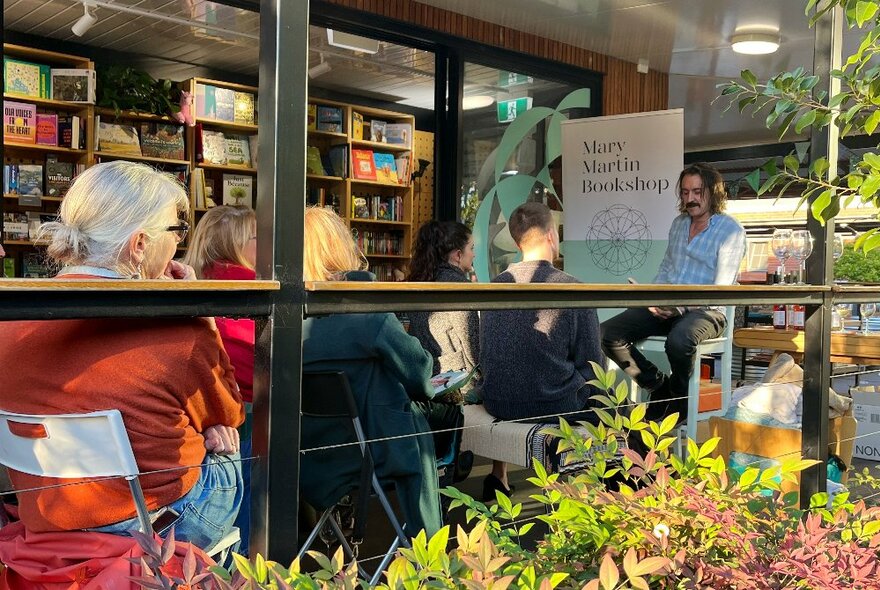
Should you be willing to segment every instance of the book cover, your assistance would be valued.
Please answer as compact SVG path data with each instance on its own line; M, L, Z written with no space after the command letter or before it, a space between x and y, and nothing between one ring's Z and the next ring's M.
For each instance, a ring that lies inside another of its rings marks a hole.
M58 114L50 114L38 113L36 116L36 143L41 145L58 146Z
M202 130L202 137L203 161L210 164L224 165L227 163L226 154L226 145L224 133L216 131Z
M195 101L196 117L201 118L216 119L216 113L215 88L214 86L197 83L196 86Z
M386 142L385 134L387 123L381 120L371 120L370 125L370 141L377 142Z
M373 156L377 181L387 183L398 184L398 179L395 161L393 155L385 153L376 152Z
M33 104L8 101L4 101L4 141L7 142L23 144L35 144L36 140L36 106Z
M386 142L390 144L401 145L409 147L412 134L412 130L411 125L407 123L393 124L388 123L385 127L384 131Z
M410 163L410 156L399 156L395 158L399 183L403 185L409 185L411 181L410 170L409 171Z
M42 93L41 70L41 65L30 62L4 57L4 93L24 97L33 97L40 98L44 96Z
M66 193L73 179L74 169L74 163L58 161L57 156L50 154L46 159L46 195L54 197L63 197Z
M97 121L97 126L96 149L103 152L124 155L142 155L141 150L140 142L137 129L132 125L114 123L110 123L103 121Z
M367 204L366 198L362 197L352 197L352 218L369 218L371 217L369 208Z
M234 123L255 124L255 99L254 94L246 92L240 92L236 91L234 94Z
M352 159L352 177L357 179L374 181L377 179L372 150L359 150L351 149Z
M3 212L3 230L4 240L28 240L28 219L26 213L12 212Z
M307 106L307 130L317 130L317 105L309 103Z
M223 185L223 205L242 206L253 207L253 176L243 175L224 174L222 179Z
M8 257L3 259L3 276L6 278L15 278L15 263L13 258Z
M37 212L27 212L29 238L31 241L35 241L39 234L40 227L45 223L51 222L56 219L56 215L52 214Z
M24 255L22 263L22 273L25 278L49 278L51 275L51 269L46 259L42 254L32 252Z
M141 147L143 156L167 159L181 160L185 159L184 142L184 129L182 125L149 122L141 124Z
M258 165L258 147L259 149L258 134L252 134L248 136L248 141L250 149L251 161L251 166L256 169Z
M93 104L95 100L96 78L95 70L87 69L63 69L51 68L51 95L54 100L73 102L89 103Z
M78 148L80 144L79 129L79 116L64 114L58 114L58 146L70 148ZM96 123L99 120L96 116Z
M357 112L352 112L352 139L357 140L363 140L363 134L364 120L363 115Z
M239 135L225 135L225 148L226 164L233 165L251 167L251 161L249 143L247 136Z
M317 106L317 129L319 130L339 133L343 132L342 121L342 109L337 107Z
M234 122L234 106L235 92L231 89L215 87L214 93L216 109L216 120Z
M323 167L322 157L319 148L315 146L307 146L307 170L308 174L324 176L329 174Z
M24 195L43 196L43 166L38 164L18 164L18 191L20 195Z
M330 148L328 153L331 169L330 171L333 176L337 176L343 178L348 178L348 172L347 168L348 162L348 145L337 145Z

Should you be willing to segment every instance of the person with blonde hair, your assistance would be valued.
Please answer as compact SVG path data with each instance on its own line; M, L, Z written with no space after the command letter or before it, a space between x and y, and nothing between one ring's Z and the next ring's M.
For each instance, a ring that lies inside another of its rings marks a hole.
M433 394L430 379L433 360L414 337L408 335L392 312L366 314L340 314L308 318L303 325L303 371L344 371L351 385L368 439L393 438L372 445L376 473L380 480L394 482L409 536L424 528L430 536L442 527L437 472L431 429L417 400L428 404ZM304 252L304 277L305 281L364 280L366 263L343 220L329 209L310 208L305 211ZM359 452L353 448L324 452L307 452L302 456L301 491L305 500L314 507L326 507L356 486L360 475ZM344 426L303 417L302 438L304 448L337 443Z
M242 488L236 429L245 418L232 367L211 321L201 318L101 318L37 321L0 322L0 365L16 369L6 372L0 394L0 409L22 414L64 414L119 409L140 470L140 480L157 532L165 535L173 525L177 539L208 548L230 532L241 501ZM94 165L78 175L61 204L58 220L42 225L41 236L49 241L48 254L61 268L58 278L151 279L195 279L193 269L171 259L187 233L188 195L176 179L142 164L119 161ZM75 482L9 471L18 494L20 519L28 533L24 544L40 533L86 529L122 535L137 527L136 512L125 478Z

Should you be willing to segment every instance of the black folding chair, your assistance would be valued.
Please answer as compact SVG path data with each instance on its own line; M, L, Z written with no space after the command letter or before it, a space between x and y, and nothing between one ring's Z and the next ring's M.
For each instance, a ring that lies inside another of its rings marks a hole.
M376 584L393 557L399 546L410 547L409 541L403 530L375 473L373 460L360 419L357 405L347 377L343 371L323 372L308 372L303 374L301 407L304 418L335 418L351 427L349 442L357 442L360 451L361 465L359 482L356 488L357 502L354 513L354 525L351 545L346 538L333 510L342 496L329 506L315 508L323 511L317 523L300 549L298 556L303 557L325 526L329 525L349 560L357 557L352 545L356 546L363 540L367 517L369 499L371 494L377 497L397 535L370 580L371 586ZM367 577L366 571L359 567L362 576Z

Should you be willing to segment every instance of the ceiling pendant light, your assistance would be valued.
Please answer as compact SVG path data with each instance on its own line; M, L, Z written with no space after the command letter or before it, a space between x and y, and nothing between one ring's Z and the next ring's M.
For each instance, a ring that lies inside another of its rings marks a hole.
M731 48L737 53L751 55L761 55L774 53L778 50L780 43L780 39L779 34L763 32L757 32L753 33L739 33L734 35L731 40Z

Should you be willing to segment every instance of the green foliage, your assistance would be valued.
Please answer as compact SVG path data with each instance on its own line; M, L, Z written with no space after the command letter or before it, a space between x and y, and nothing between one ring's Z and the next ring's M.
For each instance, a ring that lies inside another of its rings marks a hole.
M552 431L578 460L590 455L594 461L585 471L564 478L547 472L536 461L532 481L540 490L531 497L548 508L538 519L548 528L535 547L526 548L520 541L535 519L522 519L522 507L498 492L496 504L488 506L453 488L444 491L454 507L464 506L470 530L459 527L453 538L448 526L429 539L422 531L413 540L411 549L400 549L379 588L387 590L468 589L601 590L694 588L705 589L728 588L766 590L806 588L829 590L879 587L880 508L850 502L846 493L837 495L829 507L827 494L816 494L806 511L796 507L794 496L766 496L763 491L780 489L776 479L793 480L797 472L817 462L792 458L769 470L748 468L739 476L727 471L723 458L715 456L718 438L699 445L689 440L686 458L671 453L675 415L657 423L644 421L645 405L637 405L626 414L619 411L627 401L625 388L616 387L616 374L595 365L594 385L605 392L594 399L604 409L599 426L580 422L578 429L563 420ZM353 590L366 587L354 562L346 564L340 548L331 558L312 552L319 569L304 573L296 561L286 568L257 556L252 562L237 556L235 575L189 563L182 577L165 573L160 557L173 554L161 540L146 540L150 564L141 582L146 588L190 590L275 589ZM644 453L618 448L618 439L637 435L647 444ZM880 486L880 482L865 473L857 476L859 482Z
M161 115L168 115L179 111L180 90L169 80L156 80L146 72L125 66L112 65L98 70L97 83L97 106L114 109L118 115L123 111L133 111Z
M831 78L840 83L840 91L829 96L826 91L817 89L820 79L800 67L777 75L764 82L759 81L753 72L744 69L739 78L720 85L721 93L719 98L728 102L727 110L735 106L739 112L762 116L767 127L778 131L780 139L792 130L798 133L810 128L817 131L833 124L839 128L841 136L857 133L873 135L880 124L880 68L875 57L880 53L880 3L876 0L808 0L806 7L812 25L829 11L841 6L849 29L860 29L862 37L857 51L846 59L842 67L831 72ZM782 194L794 184L804 184L801 205L809 199L811 214L822 223L834 218L841 209L855 202L880 205L880 156L870 151L846 173L842 175L824 159L818 159L804 170L804 154L791 154L784 159L782 170L774 159L747 177L747 181L758 194ZM880 246L880 238L872 231L856 244L857 248L869 251Z
M876 283L880 282L880 251L864 252L855 251L853 247L846 246L842 255L835 263L834 270L834 274L835 278L848 280L853 282L862 283Z

